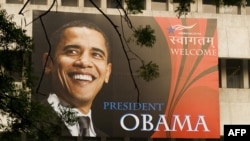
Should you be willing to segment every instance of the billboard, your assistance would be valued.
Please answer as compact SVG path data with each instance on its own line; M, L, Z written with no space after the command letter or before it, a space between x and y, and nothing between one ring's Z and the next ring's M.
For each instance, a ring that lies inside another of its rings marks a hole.
M219 98L218 75L218 56L217 23L216 19L189 18L181 19L174 17L151 17L133 16L129 17L134 27L150 25L154 31L156 38L156 42L152 48L138 46L135 42L128 41L133 34L132 30L126 21L120 15L108 15L109 20L101 14L71 13L58 12L50 12L42 18L43 22L37 20L33 24L33 36L35 43L35 50L33 58L35 67L35 72L38 77L42 76L42 81L37 85L38 97L46 100L51 92L51 79L43 75L44 63L42 60L44 52L48 52L52 47L49 39L56 29L66 23L77 20L85 20L94 23L102 29L109 39L109 44L111 51L111 56L112 70L107 84L104 84L100 91L95 98L91 106L91 116L94 126L112 137L123 137L127 136L134 137L165 138L220 138L219 120ZM159 77L151 81L146 81L138 77L137 70L141 65L141 60L148 62L152 61L159 66ZM33 11L34 18L45 12L43 11ZM99 135L94 132L92 136ZM111 20L115 26L110 23Z

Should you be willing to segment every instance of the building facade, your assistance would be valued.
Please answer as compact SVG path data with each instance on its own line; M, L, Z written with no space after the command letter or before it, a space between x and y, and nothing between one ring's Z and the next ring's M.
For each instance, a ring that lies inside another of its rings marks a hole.
M220 125L220 133L223 137L224 124L250 124L250 109L249 111L250 103L250 1L246 0L246 6L217 6L210 0L195 0L195 3L192 3L190 7L190 11L186 17L189 18L217 18L218 39L219 81L218 87L219 85ZM29 31L27 35L32 36L32 26L26 26L27 24L32 23L32 10L48 10L53 2L53 0L31 0L24 11L24 15L18 14L26 2L25 0L0 0L1 8L6 9L8 14L14 14L14 19L16 23ZM145 0L145 2L143 13L139 14L141 16L152 16L173 17L177 17L175 10L178 5L176 2L168 0ZM51 11L57 11L79 13L100 13L95 7L94 8L88 0L57 0L57 6L52 7ZM106 14L119 15L119 13L115 7L115 0L94 0L97 4ZM129 138L124 140L130 140Z

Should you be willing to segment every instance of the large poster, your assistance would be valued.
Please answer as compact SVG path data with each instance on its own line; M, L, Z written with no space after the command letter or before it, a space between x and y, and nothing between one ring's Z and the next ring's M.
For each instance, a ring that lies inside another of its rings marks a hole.
M218 65L217 24L216 19L187 18L183 19L164 17L149 17L133 16L129 17L134 27L150 25L156 36L156 42L152 48L148 48L139 46L132 40L128 41L133 34L132 30L123 17L116 15L109 15L109 19L100 14L67 13L61 12L50 12L39 21L33 22L33 36L35 43L35 49L33 60L37 77L42 78L37 87L37 92L36 97L46 100L52 92L51 87L51 83L52 79L43 74L45 65L43 61L44 53L53 50L53 44L48 40L53 33L60 27L66 23L78 20L85 20L96 24L108 37L110 49L110 58L112 65L112 70L110 74L109 79L103 86L96 96L91 106L91 116L93 125L111 137L123 137L127 136L134 137L167 138L220 138L219 119ZM159 77L151 81L146 81L138 77L137 70L141 65L141 59L146 62L152 61L159 66ZM45 11L34 11L33 16L37 17ZM99 41L97 39L87 43L89 45ZM96 130L91 136L99 136ZM70 49L71 57L76 51ZM93 80L86 75L84 79ZM113 22L116 26L112 25L109 20ZM73 136L78 134L71 132ZM68 36L72 34L66 34L63 36ZM65 101L70 103L67 98Z
M153 137L165 136L176 137L192 137L205 138L218 136L219 132L219 114L218 109L219 105L218 94L218 79L217 66L218 62L216 20L210 19L185 19L181 20L174 18L166 18L156 17L155 19L161 28L167 43L167 45L170 51L171 69L170 89L165 113L167 123L163 119L159 126L159 130L154 133Z

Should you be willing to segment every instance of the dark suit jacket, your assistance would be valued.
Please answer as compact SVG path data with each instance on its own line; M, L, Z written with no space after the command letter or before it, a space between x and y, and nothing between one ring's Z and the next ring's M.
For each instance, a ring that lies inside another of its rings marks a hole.
M49 119L54 121L51 121L55 123L55 125L59 125L58 127L60 126L61 131L59 132L61 132L61 136L71 136L70 132L66 125L65 124L59 117L52 107L51 106L47 101L47 99L45 99L42 101L42 105L43 104L49 108L52 112L50 113L52 113L51 117L53 118ZM99 137L108 137L108 135L104 132L99 129L94 125L94 129L96 133L96 136Z
M64 123L62 122L61 124L64 126L61 128L62 130L61 134L62 132L62 136L71 136L71 135L68 129ZM96 136L99 137L108 137L108 135L106 133L95 127L94 126L95 133L96 131Z

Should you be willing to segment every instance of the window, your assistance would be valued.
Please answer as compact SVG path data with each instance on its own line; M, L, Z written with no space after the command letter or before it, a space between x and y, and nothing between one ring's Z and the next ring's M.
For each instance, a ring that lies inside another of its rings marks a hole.
M118 3L117 0L107 0L107 8L117 8ZM120 3L123 7L123 0L119 0Z
M61 1L62 5L63 6L78 6L78 0L63 0Z
M248 70L248 77L249 87L250 89L250 60L248 60L248 68L247 66Z
M165 0L152 0L152 10L162 11L166 11L168 9L167 6L167 1Z
M219 79L219 88L222 88L222 63L220 58L218 61L218 73L219 77L218 75Z
M203 9L202 7L203 11L203 13L217 13L218 11L217 6L216 8L216 4L214 0L203 0L203 6L202 4Z
M226 70L227 84L227 88L243 88L243 65L242 60L238 59L229 59L227 60L226 61Z
M31 0L30 3L30 4L37 5L47 5L47 0Z
M211 0L203 0L203 4L210 5L215 5L215 1Z
M173 3L174 11L178 9L180 6L180 2L179 4L180 0L173 0ZM188 7L188 11L190 12L190 4Z
M246 2L246 14L249 15L250 15L250 0L246 0L247 4Z
M246 6L250 6L250 0L246 0Z
M23 0L6 0L6 3L21 4L23 3Z
M84 3L84 7L94 7L92 3L88 0L85 0ZM100 0L93 0L93 1L100 9L101 4Z

